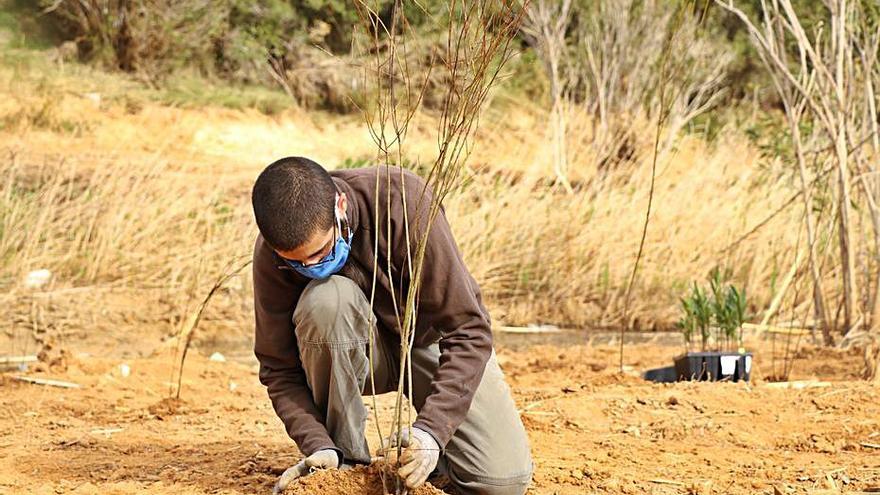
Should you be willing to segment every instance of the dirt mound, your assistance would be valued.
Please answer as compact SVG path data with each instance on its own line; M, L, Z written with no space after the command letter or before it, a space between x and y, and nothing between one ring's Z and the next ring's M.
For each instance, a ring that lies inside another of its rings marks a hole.
M285 490L284 495L326 495L348 494L357 495L386 495L394 493L394 474L386 467L382 467L376 463L369 466L360 466L347 470L322 470L295 481ZM409 491L409 495L443 495L444 492L427 483L413 491ZM383 477L385 482L383 487Z

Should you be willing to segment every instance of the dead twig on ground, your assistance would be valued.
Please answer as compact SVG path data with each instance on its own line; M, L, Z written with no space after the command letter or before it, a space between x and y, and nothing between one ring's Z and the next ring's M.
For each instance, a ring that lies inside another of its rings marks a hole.
M81 385L73 382L58 380L24 376L11 376L13 380L32 384L63 388L67 388L74 389L81 388Z
M186 357L197 327L204 311L214 294L229 280L237 275L252 263L252 259L249 259L237 268L224 272L215 282L197 308L183 324L177 334L176 339L176 355L179 355L179 359L175 360L172 370L176 370L176 391L171 389L169 395L173 394L176 399L180 398L183 371Z

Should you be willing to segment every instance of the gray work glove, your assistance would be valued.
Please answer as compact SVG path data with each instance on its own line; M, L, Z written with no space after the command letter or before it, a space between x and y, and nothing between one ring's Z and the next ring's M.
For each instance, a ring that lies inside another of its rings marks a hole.
M414 489L422 485L437 466L441 449L432 435L427 432L416 427L405 429L401 432L401 446L405 448L399 459L400 463L398 475L409 489ZM396 438L392 437L385 443L392 447L396 447Z
M336 451L332 449L324 449L316 452L302 460L295 465L287 469L278 479L273 489L273 495L278 495L282 493L292 481L296 479L311 473L313 469L335 469L339 467L339 457Z

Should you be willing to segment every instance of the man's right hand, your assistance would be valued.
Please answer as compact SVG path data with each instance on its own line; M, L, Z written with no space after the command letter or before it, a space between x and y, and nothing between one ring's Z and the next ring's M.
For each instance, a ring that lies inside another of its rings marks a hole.
M288 469L280 476L273 489L273 495L280 495L292 481L308 474L314 469L335 469L339 467L339 457L336 451L332 449L323 449L314 453Z

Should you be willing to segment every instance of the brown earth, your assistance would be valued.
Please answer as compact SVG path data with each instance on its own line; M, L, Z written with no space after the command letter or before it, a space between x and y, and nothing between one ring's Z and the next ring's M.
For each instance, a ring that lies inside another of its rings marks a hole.
M362 466L343 471L332 470L318 471L306 477L296 481L285 490L284 495L327 495L346 494L385 495L394 492L394 480L390 471L381 469L376 463L368 467ZM407 492L413 495L441 495L445 493L426 483L413 491Z
M797 352L792 380L820 379L804 388L781 388L764 381L781 370L781 353L774 358L767 343L757 344L768 348L755 354L754 383L698 383L650 384L633 375L647 368L666 364L679 349L654 345L630 346L626 350L627 373L618 374L616 348L603 346L537 347L514 351L502 349L498 352L530 436L536 468L531 494L708 494L869 493L880 491L880 404L877 387L857 379L862 364L859 353L806 349ZM167 399L171 380L171 355L164 351L146 358L125 359L83 354L77 350L50 369L26 374L75 382L82 388L65 389L22 383L11 373L0 374L0 493L91 494L155 493L160 495L269 493L276 477L301 457L273 413L252 363L214 362L193 351L187 363L181 401ZM362 483L330 472L316 474L293 493L374 493L356 487L328 489L323 481ZM379 416L389 418L390 397L379 398ZM378 436L372 421L367 432L372 441ZM130 375L124 376L122 363L130 367Z

